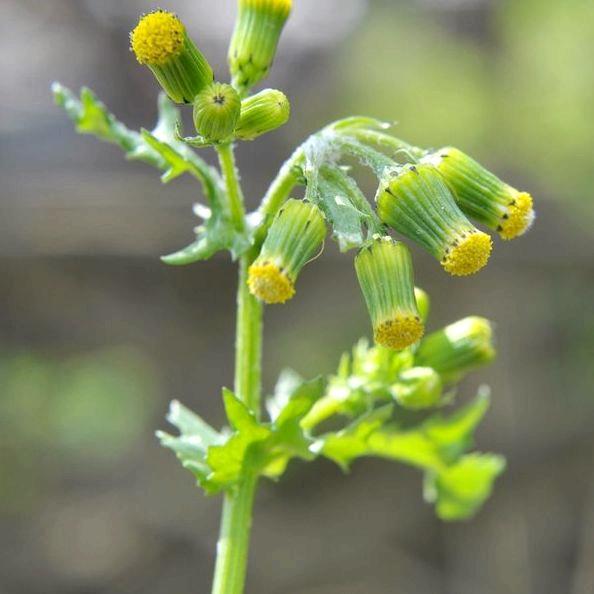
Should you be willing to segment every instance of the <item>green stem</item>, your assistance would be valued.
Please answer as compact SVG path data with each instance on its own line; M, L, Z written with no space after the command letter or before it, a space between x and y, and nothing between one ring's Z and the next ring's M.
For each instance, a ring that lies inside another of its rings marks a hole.
M254 473L245 477L234 493L226 495L224 501L220 535L217 547L217 559L212 594L243 594L247 564L253 505L257 482L257 477Z
M243 477L236 490L227 493L224 500L212 594L243 594L246 574L252 517L252 511L258 478L256 474L251 473ZM235 361L235 394L259 417L261 382L262 322L262 305L250 294L247 284L248 268L256 255L247 252L240 260L237 295L237 307ZM240 230L245 229L245 213L242 193L234 162L233 149L231 145L224 145L218 149L222 169L226 184L230 207Z
M248 270L254 258L251 253L241 258L239 271L237 299L235 382L235 393L254 413L258 418L260 411L261 358L262 346L262 304L250 292L247 284L248 276Z
M225 183L230 215L234 226L239 231L245 230L245 214L244 199L235 162L233 145L230 143L218 145L216 148L219 158L219 162Z

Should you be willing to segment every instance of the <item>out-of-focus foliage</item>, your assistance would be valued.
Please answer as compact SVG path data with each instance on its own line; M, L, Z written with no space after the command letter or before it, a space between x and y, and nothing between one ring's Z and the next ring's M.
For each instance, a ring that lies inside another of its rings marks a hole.
M305 383L295 372L285 372L279 380L274 394L267 402L269 422L260 422L232 392L224 389L223 398L230 427L217 432L194 413L174 401L167 420L179 430L179 437L158 431L162 445L174 451L182 464L209 494L232 490L249 475L259 474L275 480L281 476L292 458L311 459L321 455L333 461L346 471L357 458L374 456L411 465L425 473L425 499L434 505L439 517L445 520L457 520L471 517L490 495L494 481L505 468L504 458L494 454L467 453L473 446L473 434L489 406L488 394L481 393L467 405L448 415L436 412L434 407L420 413L405 410L395 404L401 373L414 365L414 347L397 353L381 347L370 347L361 341L351 354L342 358L337 373L324 381L320 379ZM327 419L340 423L337 430L328 430L324 423ZM444 394L440 405L445 405L451 398Z
M155 388L152 371L145 359L132 351L121 348L59 360L55 360L28 353L8 356L0 359L0 374L2 389L0 400L0 500L18 509L36 497L37 487L53 469L53 461L59 458L66 469L71 464L95 467L105 464L112 467L116 456L120 458L133 447L150 423Z
M388 3L372 12L372 16L345 53L338 84L345 80L340 96L346 97L346 110L352 110L363 104L368 112L382 118L398 118L402 135L421 145L429 143L451 143L477 153L480 161L483 154L495 154L501 168L528 171L544 193L562 200L571 200L578 211L594 215L594 202L583 198L589 195L594 179L594 138L591 115L594 98L594 69L581 67L594 52L594 12L588 0L553 1L525 0L492 2L494 14L484 38L464 34L458 27L447 28L447 9L426 13L405 3ZM365 72L365 84L361 84L361 72ZM515 149L509 152L510 141Z

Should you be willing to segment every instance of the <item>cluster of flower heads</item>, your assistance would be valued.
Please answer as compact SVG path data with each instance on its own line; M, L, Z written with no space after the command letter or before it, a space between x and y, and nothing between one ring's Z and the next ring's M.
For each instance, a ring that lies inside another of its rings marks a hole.
M400 350L418 342L424 333L424 324L415 290L411 257L408 248L388 235L390 228L421 246L438 260L445 271L454 276L466 276L476 273L486 265L492 250L492 238L472 223L470 218L498 233L504 241L520 236L531 227L534 216L531 196L508 185L459 149L448 147L433 151L407 145L411 162L398 164L390 159L382 172L376 198L376 208L381 227L361 248L355 259L355 269L372 322L375 341L385 347ZM184 140L197 146L253 139L284 124L289 118L290 104L282 92L270 88L248 97L250 89L267 76L273 61L281 32L291 10L291 0L238 0L239 12L229 50L231 84L217 82L209 63L189 37L177 15L161 10L143 16L131 35L131 46L139 62L148 66L170 98L175 102L193 104L195 126L198 136ZM300 270L321 250L326 234L327 221L324 213L314 201L290 198L280 207L270 225L259 254L249 269L248 285L252 294L266 303L283 303L292 298ZM386 145L397 140L381 132L367 132L352 142Z
M376 343L389 348L399 350L416 343L424 334L424 325L415 291L411 255L406 245L387 234L390 229L423 247L439 261L445 271L454 276L474 275L487 264L493 245L491 236L475 227L469 217L498 233L506 241L526 233L532 223L534 214L530 195L512 188L458 149L445 148L437 151L423 151L415 162L388 167L381 176L376 198L377 214L384 227L362 246L355 258L355 267L360 286L370 314ZM290 199L273 220L259 256L250 269L249 284L251 292L266 303L283 303L295 294L294 285L300 270L320 249L325 237L324 216L318 206L311 203Z
M162 10L158 10L144 15L130 35L131 48L139 62L149 67L170 99L177 103L194 104L194 122L198 136L193 138L194 144L202 146L230 141L234 139L249 140L278 128L288 121L290 114L290 102L280 90L266 89L251 97L245 97L250 88L266 76L272 64L280 35L291 10L291 0L240 0L238 18L229 51L229 61L232 77L232 84L217 82L210 64L189 36L184 25L175 14Z

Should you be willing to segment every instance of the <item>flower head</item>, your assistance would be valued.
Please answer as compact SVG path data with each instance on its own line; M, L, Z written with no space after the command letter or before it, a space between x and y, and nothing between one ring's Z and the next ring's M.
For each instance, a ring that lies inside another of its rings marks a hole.
M290 104L288 99L285 94L280 91L272 89L265 89L259 93L243 100L241 104L241 115L235 131L236 138L243 140L252 140L264 134L274 130L283 125L287 122L290 116Z
M420 410L432 407L438 404L441 399L442 391L442 381L440 376L434 369L427 367L412 367L399 374L398 381L392 386L391 391L397 402L404 408L414 410Z
M184 25L175 14L161 10L144 15L131 33L131 47L139 63L158 66L163 65L181 53L183 49L186 33Z
M229 63L234 85L243 92L248 90L267 76L272 65L281 33L292 7L292 0L238 0L238 15L229 50Z
M449 383L457 381L470 371L492 361L496 354L493 342L493 331L491 323L485 318L472 316L454 323L424 338L415 355L415 364L423 366L432 367Z
M473 226L457 206L453 196L438 170L429 163L414 165L408 165L388 175L378 191L377 204L378 214L383 221L407 237L417 242L431 253L439 260L446 271L455 276L463 276L475 273L486 265L492 249L492 242L490 237Z
M219 142L231 136L238 121L241 109L241 101L237 92L231 85L215 82L208 86L199 93L194 102L193 118L197 132L208 141Z
M213 80L213 72L208 62L188 36L185 26L175 14L158 9L141 17L137 25L130 35L131 49L140 63L149 67L170 98L177 103L191 103L199 92Z
M266 303L272 304L285 302L295 295L295 283L302 268L316 253L323 243L326 233L325 219L317 206L301 200L289 199L279 211L272 223L259 255L249 269L248 276L248 283L251 293Z
M533 199L528 193L518 191L502 181L469 156L457 149L450 146L436 151L424 158L424 162L433 164L440 172L452 190L455 199L462 210L469 216L497 231L502 239L509 240L523 235L532 225L534 218Z
M359 252L355 259L355 269L371 319L376 343L391 349L400 350L418 341L423 336L424 328L416 303L414 289L412 263L410 253L404 244L397 242L386 236L373 241Z

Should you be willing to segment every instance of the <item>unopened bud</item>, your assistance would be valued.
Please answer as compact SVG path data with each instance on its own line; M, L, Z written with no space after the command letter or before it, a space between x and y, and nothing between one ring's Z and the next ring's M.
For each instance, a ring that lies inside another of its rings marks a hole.
M429 316L430 308L430 299L427 293L422 289L418 287L414 287L414 292L418 310L422 320L426 322Z
M280 91L271 89L267 89L242 101L241 108L241 115L235 131L236 138L243 140L252 140L257 137L276 129L285 124L288 120L290 116L290 104L288 99L285 94Z
M245 92L267 76L272 65L281 33L292 7L292 0L238 0L238 15L229 50L229 62L233 83L241 92Z
M486 265L492 249L492 241L490 236L480 231L471 224L456 204L454 197L437 169L429 164L405 165L380 186L377 199L377 208L380 219L405 236L417 242L437 258L448 273L457 276L463 276L475 273Z
M533 200L529 193L519 191L505 183L469 156L456 148L446 147L426 157L424 161L432 163L440 172L452 190L459 207L469 216L497 231L502 239L509 240L522 235L530 228L534 220Z
M414 293L413 271L410 253L405 245L388 237L374 240L359 252L355 259L355 267L360 286L371 318L376 343L388 348L400 350L418 341L423 335L424 327L418 311Z
M197 132L208 141L219 142L229 138L233 133L240 115L241 101L237 92L231 85L215 82L203 89L195 99L193 112L194 122Z
M249 268L248 285L252 294L268 304L284 303L295 295L295 283L302 268L321 249L326 233L326 226L322 213L317 206L301 200L289 199L279 211L272 223L259 256Z
M208 62L189 37L183 24L175 14L160 9L143 16L134 30L130 33L131 48L139 62L148 66L172 101L179 103L191 103L199 92L213 80L213 72Z
M441 377L434 369L426 367L413 367L403 372L399 375L397 383L392 386L391 390L397 402L404 408L415 410L420 410L436 406L440 401L443 387Z
M421 343L415 355L415 364L431 367L441 375L443 380L449 383L457 381L470 371L491 362L496 354L493 342L493 332L491 324L488 320L480 317L468 317L450 325L426 337Z

